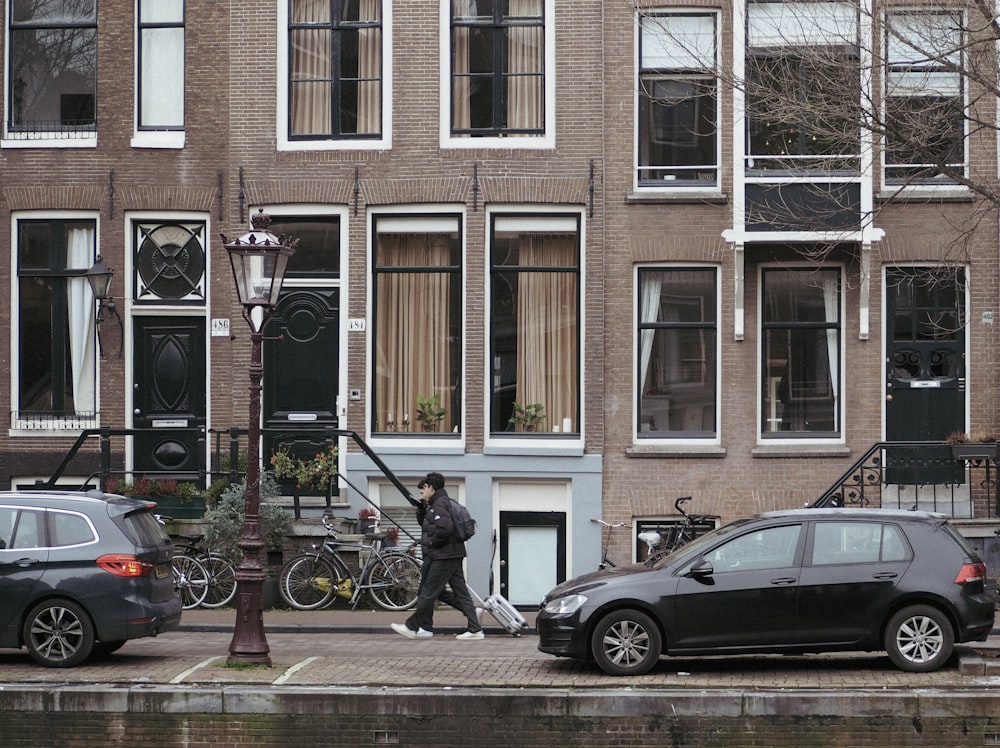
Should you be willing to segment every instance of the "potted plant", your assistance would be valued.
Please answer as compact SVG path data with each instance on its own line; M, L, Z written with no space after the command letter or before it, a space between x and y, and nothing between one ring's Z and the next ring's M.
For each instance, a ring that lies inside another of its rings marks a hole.
M202 517L207 506L201 489L193 482L179 482L173 478L151 478L141 475L133 481L111 478L106 482L107 491L135 498L147 499L157 504L157 513L176 519L197 519Z
M330 446L327 450L316 453L312 458L305 459L294 457L287 447L281 447L272 455L270 462L275 476L278 480L293 482L296 488L300 490L304 488L325 491L338 472L337 450L336 446Z
M365 535L375 534L377 521L377 513L373 508L365 507L359 511L359 518L358 533Z
M997 456L997 434L990 432L977 432L970 434L962 432L954 432L946 439L946 443L950 445L953 458L965 460L981 460L986 459L995 460Z
M429 397L423 396L417 396L417 406L416 416L417 420L421 422L424 431L437 431L440 423L448 412L441 404L440 397L437 393Z
M203 533L205 546L213 552L219 553L232 563L238 566L242 558L242 552L239 546L243 533L245 517L245 496L246 484L244 480L225 489L214 506L205 512ZM259 496L260 500L258 512L260 537L269 555L277 553L279 560L269 562L268 577L264 585L265 607L272 607L278 598L277 585L277 574L280 569L280 555L291 527L291 517L278 503L281 493L276 481L270 473L265 472L260 475Z
M509 420L510 423L521 427L523 431L532 432L536 430L538 424L542 422L545 418L544 406L540 403L530 403L522 405L515 401L513 404L513 414Z

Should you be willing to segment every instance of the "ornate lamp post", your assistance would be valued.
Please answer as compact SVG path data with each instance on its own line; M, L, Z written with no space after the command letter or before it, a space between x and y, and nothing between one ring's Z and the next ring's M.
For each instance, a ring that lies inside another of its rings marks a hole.
M270 666L271 662L263 625L263 589L265 561L264 544L260 532L260 456L259 452L260 430L263 331L277 302L288 261L294 252L297 241L286 242L269 231L271 218L261 210L251 218L252 231L230 242L223 233L222 240L229 255L243 316L251 328L251 357L249 371L250 386L249 419L245 501L245 518L241 540L242 561L237 571L237 617L228 661Z

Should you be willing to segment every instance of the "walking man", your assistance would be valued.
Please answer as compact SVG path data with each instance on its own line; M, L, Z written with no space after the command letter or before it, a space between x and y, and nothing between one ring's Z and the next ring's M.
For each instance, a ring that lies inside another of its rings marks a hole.
M484 634L463 573L463 560L466 556L465 543L457 536L452 508L453 501L444 489L445 481L441 473L431 472L417 485L422 500L416 511L422 529L421 538L423 557L420 587L415 610L404 624L392 623L391 627L397 633L408 638L428 638L433 636L433 614L436 601L440 599L461 611L467 617L467 630L455 637L460 640L482 640ZM445 590L446 586L451 588L450 594Z

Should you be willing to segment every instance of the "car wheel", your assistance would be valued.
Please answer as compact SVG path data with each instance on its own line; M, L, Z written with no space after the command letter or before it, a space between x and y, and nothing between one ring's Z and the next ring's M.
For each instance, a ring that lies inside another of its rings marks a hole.
M591 651L598 666L605 672L612 675L639 675L648 672L657 662L662 650L662 637L658 627L651 617L637 610L617 610L603 617L594 628L591 638Z
M75 603L63 600L48 600L37 605L30 611L23 628L23 642L30 656L38 663L47 667L71 667L81 664L92 654L95 641L94 628L89 616L83 608Z
M891 618L885 632L885 648L892 662L900 669L911 672L929 672L940 668L950 657L953 651L954 637L950 620L940 611L930 606L918 605L902 609Z

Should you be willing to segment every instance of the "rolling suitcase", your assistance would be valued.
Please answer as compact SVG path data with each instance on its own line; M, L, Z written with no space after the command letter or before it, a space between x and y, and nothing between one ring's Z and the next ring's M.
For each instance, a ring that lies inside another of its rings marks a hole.
M470 588L475 606L487 611L504 629L515 637L519 637L523 631L527 629L528 625L526 620L516 608L500 594L492 594L484 600Z

